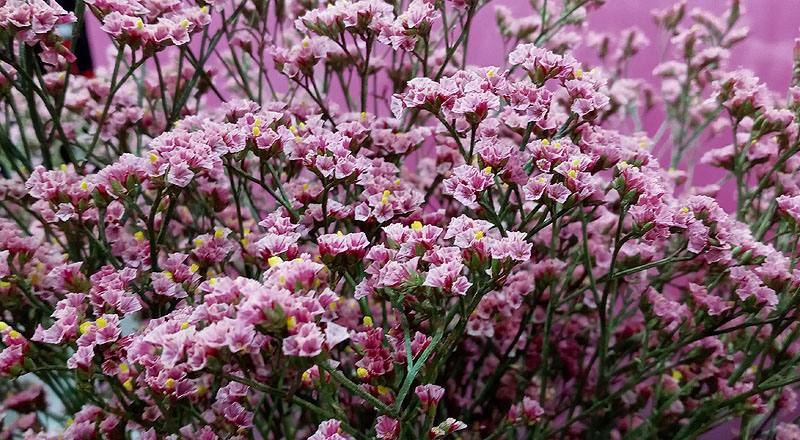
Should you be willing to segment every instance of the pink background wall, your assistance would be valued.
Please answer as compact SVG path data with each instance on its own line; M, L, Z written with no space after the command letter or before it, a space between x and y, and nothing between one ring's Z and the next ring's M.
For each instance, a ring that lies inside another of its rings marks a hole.
M791 58L794 37L800 37L800 0L741 0L746 9L741 22L750 27L750 37L735 50L731 59L733 67L742 66L753 70L773 88L785 88L790 78ZM631 75L649 79L653 67L658 63L664 42L652 21L650 11L670 6L676 2L667 0L607 0L607 4L589 14L589 28L596 31L614 32L636 25L651 39L651 49L637 55L637 63L631 66ZM494 10L495 5L506 5L518 16L529 15L532 10L526 0L495 0L481 10L476 19L476 26L469 47L469 60L476 64L500 64L504 55L499 49L501 40L495 25ZM89 37L92 44L92 52L96 61L105 60L105 51L108 45L108 38L99 28L99 24L94 17L88 16L89 26ZM724 11L727 0L687 0L687 8L700 7L719 14Z

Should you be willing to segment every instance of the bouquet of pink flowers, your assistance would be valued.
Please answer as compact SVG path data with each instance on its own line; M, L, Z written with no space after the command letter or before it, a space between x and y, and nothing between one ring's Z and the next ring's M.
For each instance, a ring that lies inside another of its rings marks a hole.
M800 213L800 87L774 94L749 71L726 69L728 50L746 37L738 0L721 16L679 4L654 16L672 45L655 73L661 80L660 92L627 75L627 67L649 40L634 28L616 36L585 32L585 21L601 0L530 0L531 16L518 18L501 5L495 11L506 54L504 65L479 67L466 64L467 44L477 36L474 19L487 0L212 0L79 0L74 14L46 0L0 0L0 363L0 438L378 439L691 439L727 422L743 438L799 439L796 387L800 384L800 272L797 268ZM60 31L62 24L79 23L94 14L111 40L110 65L91 78L73 74L72 36ZM698 143L725 145L701 150L703 166L717 166L729 175L718 186L692 186ZM596 50L601 66L586 68L570 52L580 41ZM642 116L654 109L664 122L652 138L642 130ZM671 168L660 164L654 149L671 153ZM800 53L793 81L800 86Z

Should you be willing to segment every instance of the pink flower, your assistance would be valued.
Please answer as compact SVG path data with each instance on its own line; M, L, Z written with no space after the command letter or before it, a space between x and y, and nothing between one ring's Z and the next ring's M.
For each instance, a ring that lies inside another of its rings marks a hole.
M343 433L340 427L341 423L339 420L331 419L322 422L315 433L308 438L308 440L352 440L352 437Z
M522 402L514 405L509 409L508 415L508 419L513 422L519 421L520 419L529 424L536 424L544 413L543 409L537 400L525 396Z
M466 206L473 209L477 208L476 197L482 191L492 185L494 177L491 171L491 167L481 170L468 165L461 165L453 170L453 175L443 182L443 193L451 195L457 200Z
M308 357L312 357L321 353L323 344L325 337L316 324L310 323L306 323L301 326L296 333L283 340L283 353L290 356Z
M385 416L377 416L375 425L376 435L379 439L386 440L398 440L400 433L400 423L398 420Z
M423 411L427 411L429 408L437 406L444 394L444 388L433 384L427 384L425 385L420 385L415 388L415 393L420 400L421 407Z

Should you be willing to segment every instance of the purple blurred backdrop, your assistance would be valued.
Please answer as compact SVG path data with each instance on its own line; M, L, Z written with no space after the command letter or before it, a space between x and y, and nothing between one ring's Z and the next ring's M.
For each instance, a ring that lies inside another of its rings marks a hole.
M755 72L772 90L783 91L788 87L791 76L792 56L795 38L800 37L800 0L741 0L745 10L740 23L749 27L750 31L749 37L732 51L729 63L730 68L746 68ZM650 11L671 6L676 2L665 0L607 0L606 5L589 13L587 30L614 33L633 26L640 28L650 40L650 46L635 57L629 69L630 77L647 80L657 88L658 84L653 82L652 70L661 60L666 37L654 26ZM495 6L503 5L511 9L517 17L530 15L532 11L526 0L495 0L476 15L474 30L469 45L468 61L477 65L502 65L504 55L500 36L495 24ZM95 17L87 16L89 37L93 56L99 66L106 64L109 40L100 29ZM687 8L699 7L718 14L723 13L728 2L724 0L687 0ZM722 171L706 167L700 167L694 181L698 186L715 182L723 175ZM706 435L704 439L717 440L733 438L732 425L727 424ZM658 128L661 121L660 115L654 114L645 119L645 129L652 135ZM576 55L581 61L590 66L594 58L586 48L579 48ZM712 145L702 144L692 157L697 158Z
M794 37L800 36L797 29L800 25L800 0L741 0L746 10L741 22L750 28L750 37L732 52L731 67L741 66L754 70L772 89L785 89L789 82L791 70L791 57ZM651 40L650 49L638 55L630 70L631 76L650 79L653 67L659 62L664 41L652 21L650 12L654 9L666 8L676 2L666 0L607 0L607 4L589 13L588 28L597 31L614 32L633 26L639 27ZM498 48L502 47L499 33L496 28L494 16L494 6L501 5L508 7L518 16L529 15L532 10L526 0L495 0L482 9L475 19L475 29L469 45L469 61L478 65L501 64L504 54ZM88 32L94 58L102 65L106 60L105 52L110 41L100 28L96 19L88 14L89 27ZM699 7L718 13L723 13L727 0L687 0L688 8ZM578 49L578 56L585 59L587 53Z

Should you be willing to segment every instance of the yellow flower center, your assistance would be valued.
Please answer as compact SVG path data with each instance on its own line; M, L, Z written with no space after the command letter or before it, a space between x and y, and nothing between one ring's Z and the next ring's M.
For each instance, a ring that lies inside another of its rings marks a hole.
M79 332L82 334L84 334L88 332L91 327L93 323L91 321L88 321L81 323L79 327Z

